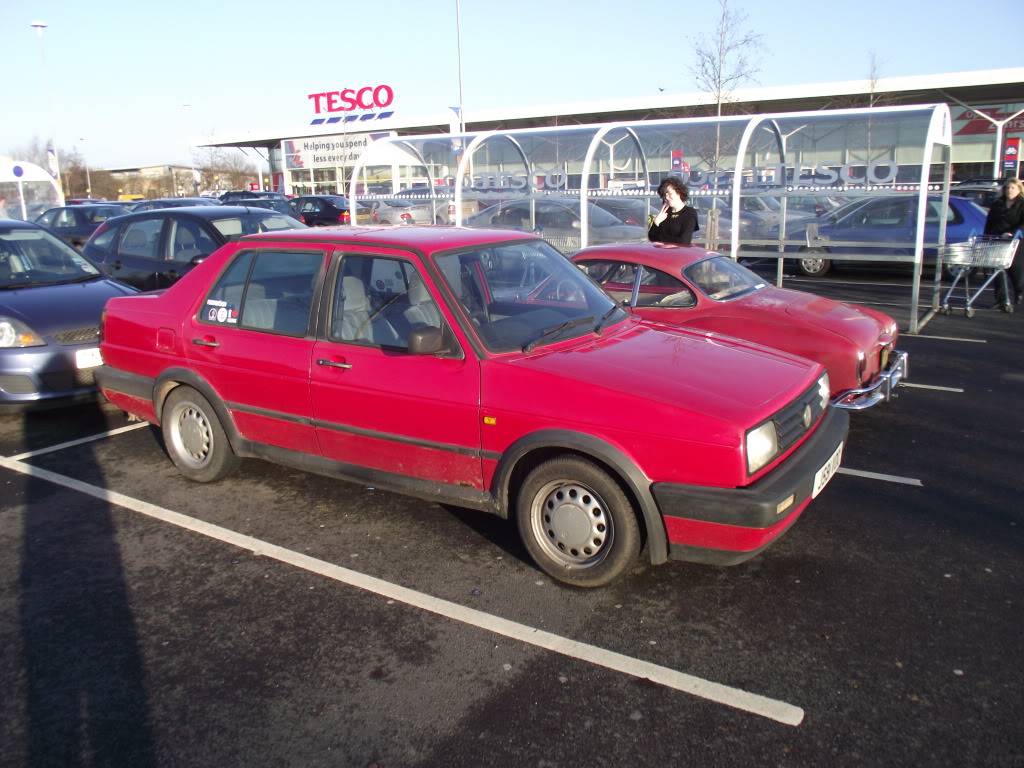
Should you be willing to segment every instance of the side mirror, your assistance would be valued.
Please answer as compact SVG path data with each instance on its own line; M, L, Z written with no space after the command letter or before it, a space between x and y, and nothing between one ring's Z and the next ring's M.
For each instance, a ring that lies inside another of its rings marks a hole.
M189 261L192 266L197 266L203 262L207 258L208 254L201 254L194 257Z
M434 355L451 353L451 347L446 343L444 331L440 328L430 327L423 327L411 331L408 338L408 345L410 354L425 355Z

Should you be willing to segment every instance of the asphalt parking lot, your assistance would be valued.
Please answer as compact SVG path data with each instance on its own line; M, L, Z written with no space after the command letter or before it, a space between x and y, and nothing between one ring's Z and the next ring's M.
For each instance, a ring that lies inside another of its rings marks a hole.
M1024 599L1024 507L1019 500L1024 432L1024 316L986 308L972 318L939 316L900 345L910 353L911 383L896 401L853 416L843 469L787 535L759 557L731 569L685 564L642 566L613 588L583 592L554 584L531 564L511 524L475 512L443 507L250 460L225 482L200 486L183 479L166 458L155 430L128 422L110 406L0 417L0 549L0 765L251 766L751 766L1024 766ZM818 281L787 280L787 285L879 305L906 325L910 292L905 276L841 274Z

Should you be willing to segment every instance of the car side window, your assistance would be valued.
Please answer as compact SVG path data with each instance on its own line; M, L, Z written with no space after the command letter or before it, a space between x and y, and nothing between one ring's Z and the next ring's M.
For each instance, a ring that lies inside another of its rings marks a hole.
M697 302L694 293L680 280L662 271L646 267L642 267L638 297L636 307L648 307L675 308L695 306Z
M203 228L198 222L190 219L177 219L172 219L171 248L171 259L176 262L189 263L195 258L208 256L218 247L217 243Z
M338 272L334 290L329 338L334 341L349 342L395 349L408 349L408 336L414 330L425 328L443 328L441 312L431 296L422 275L411 262L395 258L346 255Z
M314 252L249 251L239 254L210 291L200 311L199 321L221 325L237 325L245 328L301 336L307 333L314 298L319 287L323 253Z
M603 288L614 299L618 302L627 301L631 299L636 267L629 263L602 260L582 263L585 272Z
M132 221L125 224L118 250L119 255L151 259L159 259L160 237L164 219L156 218Z
M48 227L52 226L57 213L56 211L48 211L41 215L37 221L41 226Z
M101 258L105 259L109 254L120 231L119 226L111 226L107 229L94 236L90 242L90 251L100 254Z
M909 208L908 202L904 200L893 200L877 205L869 206L863 214L862 222L865 227L897 227L906 224L908 220Z
M65 208L57 214L54 226L58 227L67 228L76 226L76 221L74 211L69 208Z

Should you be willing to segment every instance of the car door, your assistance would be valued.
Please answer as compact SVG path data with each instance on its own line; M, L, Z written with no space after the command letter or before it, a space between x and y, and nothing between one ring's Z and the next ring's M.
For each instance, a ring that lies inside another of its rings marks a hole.
M193 368L213 387L232 414L236 427L245 438L261 443L313 455L319 453L311 418L309 374L314 338L310 331L312 313L317 303L326 255L321 250L265 248L240 251L184 325L185 349Z
M118 240L113 253L105 263L108 273L113 277L145 291L159 288L158 276L163 258L163 231L166 218L157 214L128 221L122 226Z
M79 224L76 217L74 208L68 207L57 211L49 228L52 233L66 242L73 245L77 241L78 230Z
M368 468L390 475L483 489L479 423L480 367L475 357L464 355L455 338L435 292L425 278L421 264L408 255L385 256L338 252L323 332L315 347L310 377L314 415L321 452L330 460ZM409 332L423 328L439 329L452 347L449 354L416 354L409 352Z
M224 238L212 227L200 219L185 215L173 215L168 218L167 251L158 267L157 282L158 287L166 287L171 285L212 253L224 242Z

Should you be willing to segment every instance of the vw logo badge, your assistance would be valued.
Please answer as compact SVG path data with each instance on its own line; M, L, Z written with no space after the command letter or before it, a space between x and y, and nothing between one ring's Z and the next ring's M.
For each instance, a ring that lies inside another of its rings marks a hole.
M807 429L811 425L812 417L812 413L810 405L805 405L802 415L802 420L804 428Z

